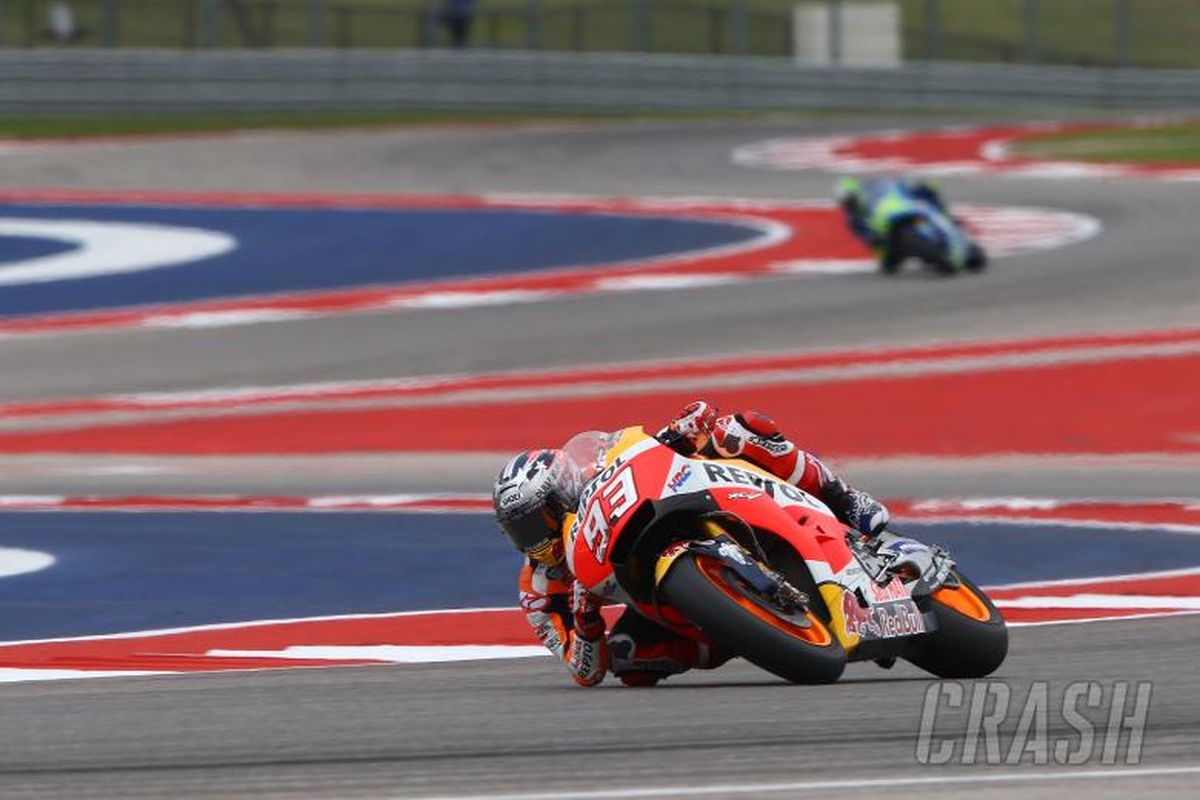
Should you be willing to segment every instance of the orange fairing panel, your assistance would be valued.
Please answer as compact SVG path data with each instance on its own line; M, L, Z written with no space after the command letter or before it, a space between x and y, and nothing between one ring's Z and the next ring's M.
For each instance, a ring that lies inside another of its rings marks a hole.
M991 612L987 605L968 587L964 583L956 587L948 587L944 586L932 593L931 597L937 602L969 618L986 622L991 618Z
M793 510L786 510L762 492L725 489L711 489L710 493L722 510L730 511L752 527L772 532L784 539L808 562L827 562L832 572L837 573L854 557L843 539L843 527L833 519L814 512L795 516Z

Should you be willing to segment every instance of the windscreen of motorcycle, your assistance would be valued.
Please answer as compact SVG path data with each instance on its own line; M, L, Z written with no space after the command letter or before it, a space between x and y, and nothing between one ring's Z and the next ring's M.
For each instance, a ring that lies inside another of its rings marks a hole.
M592 480L604 469L606 455L619 438L620 434L600 431L585 431L574 436L561 448L570 468L574 470L581 488Z

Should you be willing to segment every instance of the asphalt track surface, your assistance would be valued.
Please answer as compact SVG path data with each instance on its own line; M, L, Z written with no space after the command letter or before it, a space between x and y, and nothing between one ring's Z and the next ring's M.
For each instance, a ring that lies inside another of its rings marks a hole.
M790 688L743 664L683 677L656 691L576 690L549 660L120 679L0 686L0 795L7 797L393 797L545 792L556 798L645 787L689 797L688 786L742 786L752 796L971 793L976 796L1190 796L1200 785L1200 773L1170 771L1200 765L1200 616L1014 630L1010 657L999 674L1019 697L1031 681L1046 680L1059 692L1072 680L1152 680L1155 692L1139 774L1093 778L1057 766L921 767L914 753L927 680L908 667L853 666L835 687ZM770 281L684 292L582 297L529 306L380 314L209 330L104 333L0 341L0 398L11 400L86 394L384 377L727 353L1180 327L1200 320L1200 277L1196 257L1200 194L1194 184L1039 180L975 177L940 181L954 201L1037 205L1083 212L1101 219L1105 230L1089 242L1006 262L981 280L933 280L918 274L887 282L872 276ZM772 136L890 127L891 120L837 118L807 122L631 124L308 134L255 133L231 138L96 145L6 157L0 182L7 186L351 192L561 192L608 195L694 195L827 198L829 175L751 170L729 164L732 147ZM6 458L0 467L12 491L92 488L115 492L311 490L341 466L336 490L479 489L495 459L443 459L432 475L418 474L411 460L380 457L354 465L332 459L261 459L183 460L152 479L115 471L97 484L94 460ZM1089 469L1086 465L985 463L952 475L938 463L864 465L852 475L885 493L1032 491L1045 495L1162 497L1194 494L1196 465L1171 463Z

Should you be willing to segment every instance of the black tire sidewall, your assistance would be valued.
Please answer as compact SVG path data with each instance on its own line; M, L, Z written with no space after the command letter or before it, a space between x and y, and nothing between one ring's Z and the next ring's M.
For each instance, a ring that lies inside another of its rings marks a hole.
M982 678L997 670L1007 656L1008 642L1007 625L989 597L965 576L958 574L958 579L984 602L989 612L989 618L986 622L972 619L934 600L929 600L929 608L936 620L937 630L914 641L905 658L911 663L941 678L950 679Z
M819 646L788 635L751 614L713 585L702 572L698 559L705 557L685 552L672 566L659 587L668 602L696 625L719 646L750 661L761 668L792 682L810 684L831 683L838 679L845 667L846 653L832 633L830 644Z

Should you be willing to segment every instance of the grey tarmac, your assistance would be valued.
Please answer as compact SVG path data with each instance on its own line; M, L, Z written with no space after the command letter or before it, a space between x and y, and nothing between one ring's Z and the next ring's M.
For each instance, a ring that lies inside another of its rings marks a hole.
M1195 670L1195 641L1200 632L1200 617L1014 629L1009 658L996 676L1023 699L1032 681L1047 681L1060 694L1071 681L1151 680L1153 691L1140 764L1118 765L1037 766L1030 755L1019 765L922 767L916 750L929 677L904 663L887 672L871 664L851 665L840 683L823 687L792 687L742 662L674 678L653 689L630 689L607 683L592 690L580 689L548 658L442 665L355 668L113 679L0 686L1 784L4 798L369 798L544 793L565 799L583 792L676 788L670 797L690 797L688 787L872 780L884 782L869 793L915 799L947 791L922 785L889 787L888 781L939 777L969 780L955 790L988 797L1189 796L1200 783L1197 773L1155 775L1150 771L1200 766L1195 740L1200 722L1200 671ZM1036 780L1032 776L1049 772L1135 768L1147 771L1147 778ZM1007 755L1019 720L1012 713L999 728L1000 753ZM740 793L744 797L824 796L824 790ZM1051 715L1048 738L1069 738L1073 732ZM999 773L1030 777L1010 783L969 783ZM935 729L939 740L961 730L952 724ZM861 796L865 789L852 787L834 796Z
M954 791L978 797L1185 797L1198 793L1200 766L1200 616L1015 629L1010 657L999 674L1019 694L1031 681L1152 680L1155 688L1143 763L1127 775L1095 778L1058 766L920 767L914 749L927 678L903 664L890 672L858 664L834 687L790 687L745 664L679 677L654 690L578 689L548 659L440 665L126 678L0 686L0 795L6 798L396 797L547 793L554 798L641 788L669 797L689 797L689 787L736 785L738 797L856 796L927 797ZM1184 184L959 177L940 181L951 201L1032 205L1090 213L1105 225L1095 240L998 264L983 277L939 281L919 274L886 281L872 275L787 279L682 292L578 297L533 305L378 314L204 330L81 334L0 339L0 400L409 376L742 352L896 345L1195 325L1200 318L1200 273L1196 252L1200 189ZM729 163L733 147L770 137L928 125L930 120L836 117L807 120L561 125L296 134L271 132L189 140L92 145L3 156L2 185L108 189L423 193L494 192L828 198L832 177L823 173L757 171ZM0 473L12 491L102 493L239 491L308 494L427 491L483 492L500 454L467 457L330 457L325 459L78 457L0 458ZM1189 460L1092 464L1005 458L957 464L918 459L844 464L861 484L895 495L1032 494L1043 496L1194 497L1198 466ZM937 786L912 782L930 776L965 781ZM876 779L877 784L811 784Z

